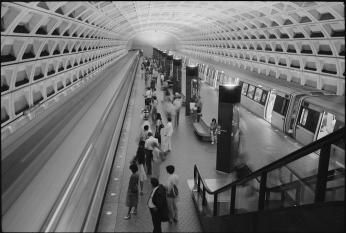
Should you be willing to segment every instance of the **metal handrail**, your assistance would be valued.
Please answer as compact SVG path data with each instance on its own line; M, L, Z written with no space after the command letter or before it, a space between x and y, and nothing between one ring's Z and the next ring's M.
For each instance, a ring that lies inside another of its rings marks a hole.
M308 177L307 177L300 180L296 180L288 183L279 185L274 187L268 188L267 187L267 191L274 192L278 192L286 190L294 189L297 185L301 185L301 183L304 183L306 185L310 185L317 181L317 175L313 175ZM328 181L337 179L342 177L342 174L335 174L337 170L338 171L342 173L342 171L340 171L340 168L336 168L338 169L335 169L328 171L328 175L327 177Z
M312 142L312 143L293 152L284 157L273 162L272 163L261 168L244 177L239 179L216 190L212 191L208 188L203 179L202 180L203 185L206 187L206 191L210 194L218 193L228 189L235 185L243 184L252 179L262 175L263 171L267 173L281 167L286 164L299 159L321 148L326 145L330 144L340 139L344 134L345 127L340 129L316 141ZM194 165L194 166L197 171L199 175L200 173L197 166L198 165Z
M324 200L324 193L317 188L323 186L327 180L328 165L329 161L330 153L330 148L331 144L343 138L345 134L345 127L344 127L334 132L295 151L282 158L275 161L266 166L259 169L246 176L239 179L216 190L212 191L207 185L202 177L198 168L196 164L194 166L194 180L196 185L196 175L198 184L197 188L198 192L200 188L200 183L202 180L203 190L203 203L205 203L205 192L214 195L214 216L216 216L217 210L217 198L218 194L227 190L232 189L231 202L231 213L234 213L234 206L236 186L239 185L244 184L250 180L255 179L253 178L261 177L260 181L259 210L264 208L265 193L267 176L268 173L285 165L301 158L321 148L321 150L318 168L317 181L315 192L315 202L320 202Z

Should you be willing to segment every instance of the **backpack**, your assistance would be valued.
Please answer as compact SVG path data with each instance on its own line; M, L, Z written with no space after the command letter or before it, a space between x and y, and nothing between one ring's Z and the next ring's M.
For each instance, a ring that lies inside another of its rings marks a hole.
M178 190L177 186L174 184L173 185L168 194L167 193L167 197L173 198L177 197L179 193Z

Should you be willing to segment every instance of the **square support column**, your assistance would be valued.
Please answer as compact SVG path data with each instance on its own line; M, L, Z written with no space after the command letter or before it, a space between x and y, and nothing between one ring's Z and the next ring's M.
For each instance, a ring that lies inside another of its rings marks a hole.
M173 62L173 54L167 54L166 58L165 67L165 80L169 80L169 79L171 75L172 68Z
M174 58L173 61L173 93L181 93L181 87L182 71L181 72L182 66L182 62L181 58Z
M220 127L220 134L218 134L217 145L217 152L216 169L223 172L230 173L235 167L235 163L238 156L239 138L239 106L241 95L241 86L227 86L219 85L219 95L218 118L218 123Z
M198 86L196 87L196 83L198 85L198 67L196 66L188 65L190 66L186 66L186 83L185 88L186 86L186 90L185 95L186 93L185 108L186 108L185 115L188 116L190 115L190 103L196 101L195 98L196 93L197 95L198 90ZM197 88L197 90L195 90L196 88Z

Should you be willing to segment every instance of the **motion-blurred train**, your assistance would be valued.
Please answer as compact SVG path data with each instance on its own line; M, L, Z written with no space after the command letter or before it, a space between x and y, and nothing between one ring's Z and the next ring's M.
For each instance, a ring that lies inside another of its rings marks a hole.
M201 78L207 83L217 89L219 85L228 83L239 84L242 88L241 105L264 119L272 125L302 144L306 145L344 126L345 122L345 96L338 96L329 94L324 91L270 77L261 77L262 75L255 77L249 73L239 74L237 78L228 77L223 71L216 70L213 66L208 66L203 64L199 64L199 73ZM331 157L333 157L338 161L339 165L344 167L345 147L345 142L332 146L332 152Z

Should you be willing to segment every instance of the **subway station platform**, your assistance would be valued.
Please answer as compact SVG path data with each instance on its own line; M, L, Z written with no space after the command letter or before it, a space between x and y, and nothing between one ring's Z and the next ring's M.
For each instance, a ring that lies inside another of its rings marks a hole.
M131 160L137 151L137 140L139 133L139 129L143 121L140 116L141 110L144 106L144 82L139 69L127 112L120 143L118 147L101 214L97 232L151 232L153 228L150 214L147 204L148 196L151 192L150 181L146 180L144 184L144 195L139 197L138 213L127 220L123 219L128 209L125 204L128 182L131 174L128 168ZM175 128L172 138L172 151L168 154L167 158L161 165L160 183L164 183L167 178L165 167L170 164L175 166L176 172L180 178L179 184L180 196L178 204L179 220L177 224L162 223L163 232L202 232L201 227L193 201L188 183L193 177L193 167L196 163L202 175L210 184L221 183L230 183L236 179L233 173L227 174L216 170L216 150L217 146L200 140L194 133L192 117L186 117L184 105L181 110L179 127ZM240 107L241 119L246 124L245 136L246 162L253 171L258 169L302 147L293 140L274 128L267 122ZM217 113L218 91L203 83L201 94L204 93L203 103L205 110L204 118L208 119ZM162 115L164 124L168 123L162 108L163 93L158 82L157 91L159 102L159 111Z

